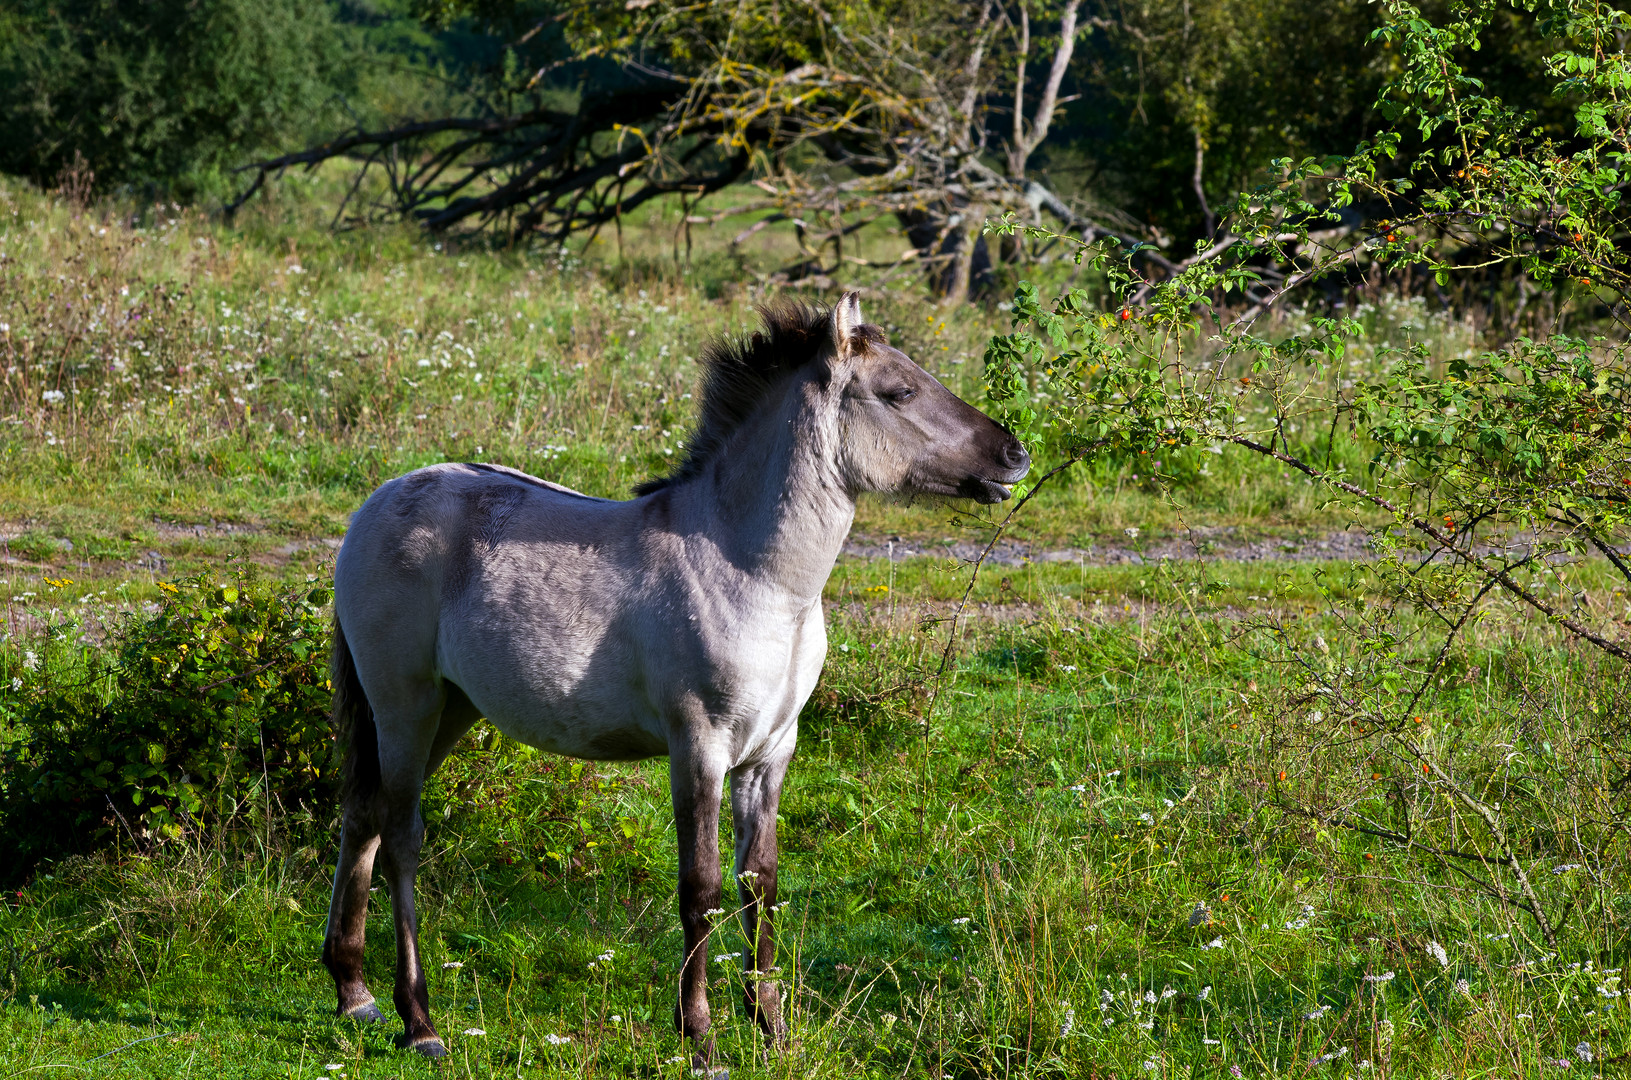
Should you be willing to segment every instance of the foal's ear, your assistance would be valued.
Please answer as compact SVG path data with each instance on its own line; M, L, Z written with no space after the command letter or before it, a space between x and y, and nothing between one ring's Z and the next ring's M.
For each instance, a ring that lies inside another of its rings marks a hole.
M864 323L859 305L859 297L857 292L852 291L844 294L832 311L831 324L833 341L838 353L843 354L849 352L851 339Z

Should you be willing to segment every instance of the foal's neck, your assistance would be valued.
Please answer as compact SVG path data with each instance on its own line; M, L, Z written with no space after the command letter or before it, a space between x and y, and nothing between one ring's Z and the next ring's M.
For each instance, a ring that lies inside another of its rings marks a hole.
M796 596L815 601L820 596L854 518L855 500L840 477L836 463L837 437L833 402L810 380L795 377L779 400L772 399L721 448L715 464L702 479L712 488L725 554L734 565Z

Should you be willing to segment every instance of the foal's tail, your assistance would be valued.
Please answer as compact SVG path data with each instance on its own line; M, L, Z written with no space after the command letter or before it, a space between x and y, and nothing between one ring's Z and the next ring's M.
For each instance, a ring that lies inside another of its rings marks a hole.
M334 622L331 678L333 690L332 719L343 754L342 806L349 808L368 801L380 787L380 773L377 730L372 708L358 678L353 658L339 621Z

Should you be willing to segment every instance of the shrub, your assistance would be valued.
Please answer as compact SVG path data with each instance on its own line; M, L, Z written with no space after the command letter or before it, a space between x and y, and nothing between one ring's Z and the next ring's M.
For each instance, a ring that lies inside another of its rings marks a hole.
M245 811L324 804L336 790L336 770L329 733L327 589L281 591L243 572L225 585L201 577L162 585L166 598L155 613L126 622L106 648L90 651L77 670L48 653L45 664L1 707L10 722L0 735L0 847L13 853L6 877L22 876L41 859L118 843L146 846L181 836L190 827L228 824Z

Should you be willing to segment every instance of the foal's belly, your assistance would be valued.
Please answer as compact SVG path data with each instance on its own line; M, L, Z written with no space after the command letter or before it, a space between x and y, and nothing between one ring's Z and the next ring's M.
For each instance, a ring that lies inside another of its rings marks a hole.
M647 626L644 633L626 636L611 629L591 646L568 650L552 645L548 633L490 637L483 647L454 648L445 676L459 686L488 721L511 738L546 751L589 760L634 760L669 755L673 738L717 754L733 765L758 757L765 748L781 741L813 686L824 656L824 633L816 643L798 628L764 634L759 640L713 651L682 629Z

